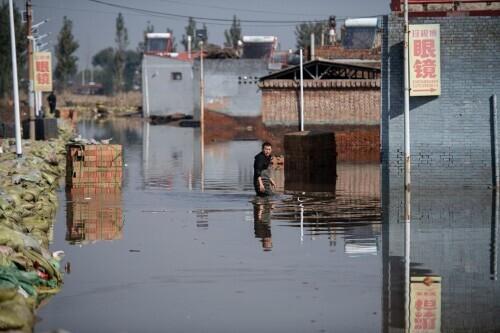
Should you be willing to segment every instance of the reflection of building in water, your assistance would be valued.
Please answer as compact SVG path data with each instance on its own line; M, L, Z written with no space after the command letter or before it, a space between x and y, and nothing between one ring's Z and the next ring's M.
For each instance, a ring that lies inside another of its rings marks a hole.
M199 185L200 174L201 170L200 159L199 129L177 127L161 125L155 126L145 122L144 124L143 147L143 164L144 186L147 188L161 188L170 190L175 189L191 189L195 186Z
M212 190L238 190L253 191L253 167L254 157L261 149L261 145L259 141L228 141L230 142L213 143L205 146L205 189Z
M118 144L118 143L128 147L140 144L142 132L142 120L138 119L122 118L118 118L111 120L106 120L97 122L93 120L83 120L79 121L78 130L79 134L84 138L92 138L98 141L102 139L112 139L111 143Z
M68 190L67 195L67 225L66 240L73 244L82 244L102 240L117 240L122 238L123 230L123 216L121 200L121 190L113 188L105 189L89 188L82 188Z
M272 213L272 219L287 222L287 224L279 224L300 229L301 236L307 236L314 240L326 235L332 248L343 244L343 250L346 254L353 255L378 254L380 246L381 227L380 225L381 213L379 200L363 197L347 197L325 198L301 197L291 197L275 203ZM339 243L337 235L342 235L343 243Z
M204 162L202 166L199 133L199 129L177 127L165 125L150 125L147 121L144 125L143 146L143 166L144 184L147 189L190 190L200 188L202 171L204 175L205 190L224 190L253 191L253 158L261 149L260 142L256 140L248 141L233 141L205 144Z
M411 258L410 272L411 276L441 276L441 328L443 332L500 332L500 323L498 315L500 307L500 283L493 278L497 267L495 247L497 243L496 227L498 223L498 208L495 197L491 192L477 190L443 191L439 192L413 192L411 200ZM404 301L404 280L403 259L404 249L403 194L391 191L384 198L384 240L383 244L384 304L384 332L402 332L405 324Z
M363 196L380 199L381 190L380 175L380 165L377 163L351 163L341 162L337 164L337 195Z
M270 251L272 248L271 221L271 217L272 203L265 199L258 198L253 202L254 218L254 228L255 238L259 238L261 240L263 251Z

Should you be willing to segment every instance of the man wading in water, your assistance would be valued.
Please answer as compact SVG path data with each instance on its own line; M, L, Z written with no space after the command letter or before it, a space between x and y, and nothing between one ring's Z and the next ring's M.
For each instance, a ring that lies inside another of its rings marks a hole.
M256 195L262 197L271 195L272 191L271 186L274 188L276 186L273 180L269 176L267 170L271 161L271 157L272 147L269 142L264 142L262 145L262 151L255 156L254 163L254 178L253 178Z

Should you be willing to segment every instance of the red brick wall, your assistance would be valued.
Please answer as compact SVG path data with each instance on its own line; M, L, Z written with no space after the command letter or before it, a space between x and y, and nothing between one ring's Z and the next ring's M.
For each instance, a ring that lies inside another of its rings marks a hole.
M380 125L380 80L334 80L312 81L307 80L304 85L304 115L306 124L337 125ZM278 125L291 125L298 124L299 118L299 87L297 82L289 80L269 80L261 83L262 95L261 111L263 123L267 126Z
M315 57L327 59L352 59L373 60L380 63L381 55L381 48L363 49L347 49L339 45L327 45L322 47L317 47L315 50Z

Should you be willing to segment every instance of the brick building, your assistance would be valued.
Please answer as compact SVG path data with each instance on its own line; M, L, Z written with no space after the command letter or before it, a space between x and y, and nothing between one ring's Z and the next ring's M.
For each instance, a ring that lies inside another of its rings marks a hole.
M379 69L371 67L340 63L324 60L316 60L304 63L304 120L306 129L314 129L320 127L335 131L337 135L337 151L341 154L347 151L352 151L354 146L362 150L379 151L380 97L380 88ZM293 127L295 131L299 123L300 97L299 66L294 66L261 78L259 84L262 94L261 112L263 124L267 127Z
M492 185L492 134L490 116L490 99L493 94L500 95L500 16L471 16L479 13L472 12L467 16L452 16L458 12L447 12L447 16L430 16L442 14L427 13L428 17L422 17L426 12L410 13L410 24L440 24L440 34L441 94L437 96L410 97L410 130L412 169L412 186L460 186L486 187ZM398 187L403 185L404 153L403 112L404 108L403 89L403 17L395 12L383 19L382 76L382 117L381 122L383 173L385 186Z
M378 125L380 120L379 108L380 104L380 91L379 70L375 68L343 64L322 60L316 60L304 64L304 110L305 124L322 125ZM298 124L300 99L299 92L300 87L299 76L299 65L261 78L259 86L262 91L262 102L261 107L262 121L266 126L279 125L293 125Z

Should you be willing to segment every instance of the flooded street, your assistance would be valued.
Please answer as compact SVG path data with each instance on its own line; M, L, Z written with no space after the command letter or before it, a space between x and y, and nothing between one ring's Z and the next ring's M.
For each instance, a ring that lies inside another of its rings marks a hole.
M402 332L407 325L417 332L500 332L500 284L498 280L498 199L489 191L415 193L413 199L410 249L413 303L404 303L410 292L405 286L404 264L405 226L403 222L403 196L398 193L383 191L379 162L352 163L338 162L335 198L297 197L283 193L283 169L271 171L280 193L269 199L255 198L252 184L254 155L260 151L261 140L215 142L205 145L204 164L201 160L199 129L152 125L129 119L103 122L80 122L79 133L86 138L109 139L124 146L123 191L109 195L72 196L61 190L52 250L64 250L71 269L65 276L63 289L39 310L36 332L47 332L59 328L75 332ZM426 294L418 294L418 277L433 276L433 282Z

